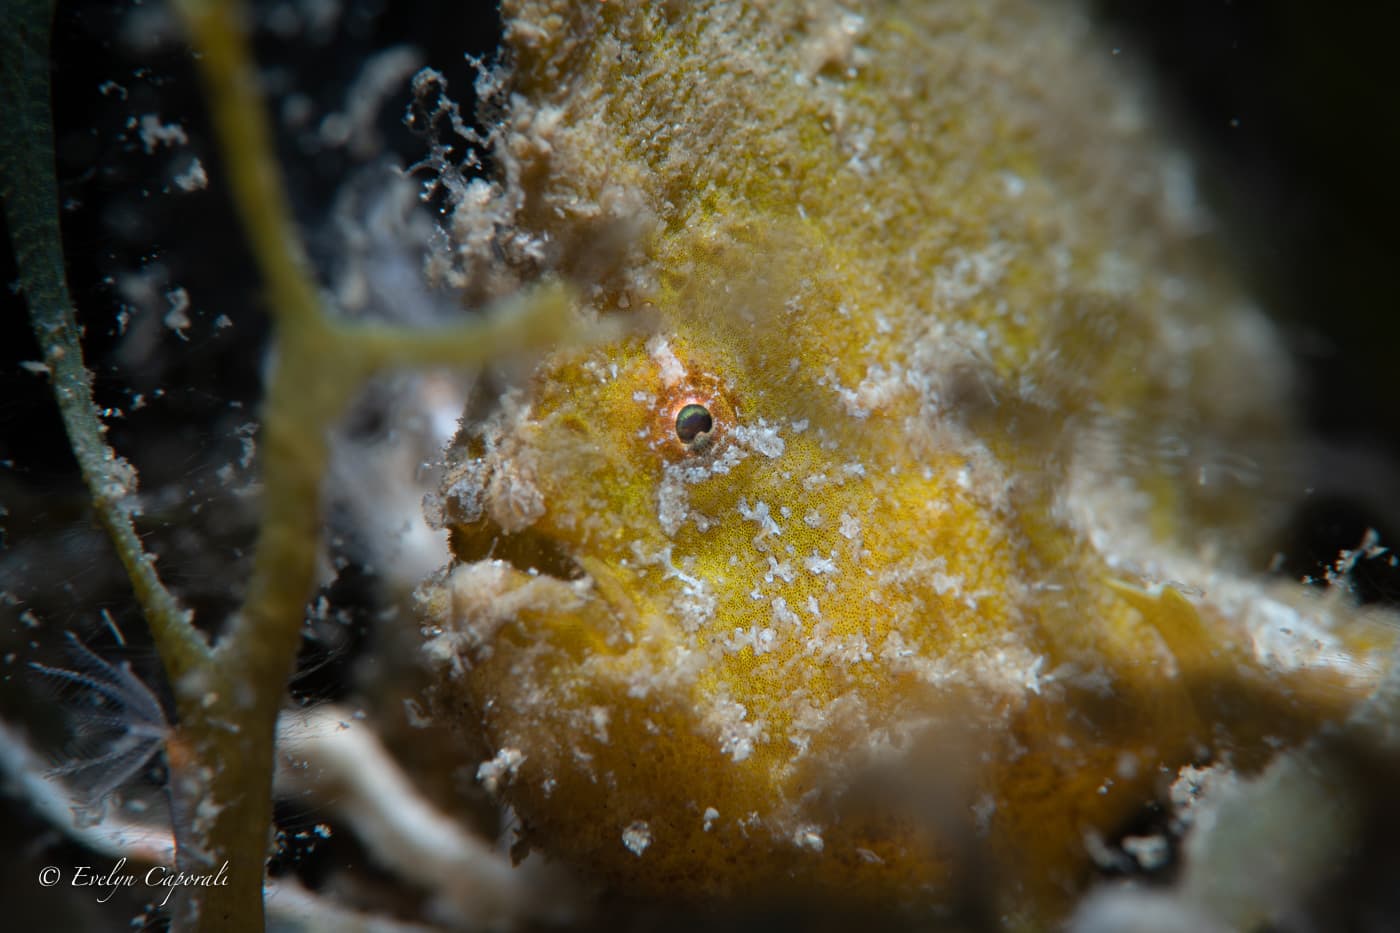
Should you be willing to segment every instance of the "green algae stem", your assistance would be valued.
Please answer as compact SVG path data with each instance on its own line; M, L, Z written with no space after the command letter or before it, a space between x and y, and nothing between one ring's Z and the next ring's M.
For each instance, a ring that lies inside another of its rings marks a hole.
M162 584L135 531L129 506L135 490L135 473L108 445L92 397L91 376L83 364L79 327L64 274L50 109L49 40L54 0L21 0L5 6L0 42L5 116L0 132L0 166L6 218L33 329L43 353L70 442L98 518L112 539L173 681L208 660L209 648L188 623L189 613Z

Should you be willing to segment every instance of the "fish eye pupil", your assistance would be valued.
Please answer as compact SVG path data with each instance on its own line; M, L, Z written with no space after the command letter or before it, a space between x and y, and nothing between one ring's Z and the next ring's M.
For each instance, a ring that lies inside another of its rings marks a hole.
M677 415L675 425L677 437L684 443L690 444L703 434L707 434L713 427L713 419L708 409L702 405L692 403L683 407Z

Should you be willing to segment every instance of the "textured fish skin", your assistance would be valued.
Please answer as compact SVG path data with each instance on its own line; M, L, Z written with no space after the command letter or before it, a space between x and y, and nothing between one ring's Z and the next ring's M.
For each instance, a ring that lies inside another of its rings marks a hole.
M1271 327L1234 286L1190 185L1190 162L1163 137L1138 85L1074 6L1024 2L507 2L503 4L512 68L492 139L499 180L474 186L454 214L459 280L492 291L555 274L581 285L584 316L625 314L646 332L548 358L488 416L464 418L440 501L456 559L420 591L440 711L463 724L464 744L511 766L490 771L538 847L630 892L689 897L764 895L833 886L844 895L910 904L946 899L976 866L992 866L1005 915L1033 924L1061 914L1092 872L1086 837L1116 834L1189 762L1225 758L1246 771L1353 708L1379 677L1391 636L1340 602L1263 584L1245 574L1282 504L1269 481L1292 450L1289 370ZM676 416L688 403L706 406L715 429L697 445L676 436Z

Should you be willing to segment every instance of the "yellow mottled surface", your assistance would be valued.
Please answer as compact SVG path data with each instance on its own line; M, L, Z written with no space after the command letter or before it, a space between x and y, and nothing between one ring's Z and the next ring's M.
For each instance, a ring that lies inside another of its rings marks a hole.
M429 655L442 671L437 704L501 762L519 762L499 784L538 847L627 891L685 897L768 895L834 884L846 896L936 902L974 865L992 859L1007 915L1042 919L1061 912L1091 872L1085 837L1118 833L1184 764L1213 755L1247 768L1349 708L1374 681L1383 634L1344 620L1347 610L1241 577L1279 504L1235 454L1287 456L1287 373L1271 331L1213 260L1186 159L1163 142L1142 99L1073 7L1039 3L507 3L503 4L514 65L493 144L502 177L456 209L463 268L493 268L493 283L560 274L581 286L586 314L627 314L640 331L606 346L551 356L487 416L468 418L450 459L442 509L457 560L422 591ZM675 432L684 405L705 405L714 431L688 446Z

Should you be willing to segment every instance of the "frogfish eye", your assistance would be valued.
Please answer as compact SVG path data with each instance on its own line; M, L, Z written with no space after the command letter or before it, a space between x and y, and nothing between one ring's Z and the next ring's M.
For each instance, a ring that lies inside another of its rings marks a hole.
M676 435L683 443L690 445L710 432L714 425L713 419L709 410L701 404L692 403L684 406L677 415L675 425Z

